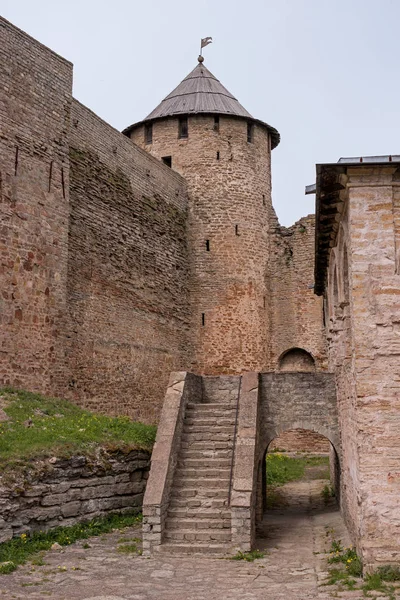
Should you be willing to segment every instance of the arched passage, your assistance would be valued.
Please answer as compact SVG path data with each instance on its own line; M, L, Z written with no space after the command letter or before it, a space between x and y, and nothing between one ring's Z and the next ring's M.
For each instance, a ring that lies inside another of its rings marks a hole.
M270 525L286 514L290 516L288 523L292 523L295 519L326 511L330 512L338 509L340 497L340 462L338 453L332 442L325 438L326 442L323 452L309 452L305 443L305 451L287 452L275 451L273 439L261 450L258 468L257 497L256 526L259 536L263 537L266 531L271 531ZM314 431L309 432L313 435L318 433ZM281 529L285 522L282 518Z

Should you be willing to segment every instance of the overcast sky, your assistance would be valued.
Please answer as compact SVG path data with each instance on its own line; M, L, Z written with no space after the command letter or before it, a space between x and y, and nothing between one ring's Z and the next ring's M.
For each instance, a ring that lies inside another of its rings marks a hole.
M304 196L304 186L315 182L315 163L336 162L340 156L400 154L400 107L399 46L400 0L67 0L0 0L0 13L20 28L74 63L74 96L108 122L119 130L145 117L196 65L201 37L213 36L213 43L204 49L205 64L252 115L276 127L281 132L281 143L273 153L273 202L282 224L288 225L314 210L314 196Z

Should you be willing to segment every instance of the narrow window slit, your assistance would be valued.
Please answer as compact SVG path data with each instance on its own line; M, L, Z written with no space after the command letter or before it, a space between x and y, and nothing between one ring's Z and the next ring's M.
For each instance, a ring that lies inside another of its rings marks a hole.
M209 251L210 251L210 240L206 240L206 250Z
M49 193L51 190L52 173L53 167L53 161L50 162L49 173L48 191Z
M265 194L263 194L262 197L263 204L265 207L266 202L265 201Z
M214 131L219 131L219 116L214 116Z
M220 153L221 152L217 151L217 160L221 159L220 158Z
M145 138L145 142L146 144L150 144L152 143L153 131L153 127L152 123L147 123L144 128Z
M254 133L254 126L252 123L248 122L247 125L247 140L249 143L253 143Z
M235 226L235 235L239 236L239 228L237 224Z
M186 117L180 117L179 120L178 137L179 139L183 139L188 138L188 118Z
M205 326L205 313L202 313L202 326Z
M61 168L61 174L62 192L64 200L66 196L65 193L65 183L64 174L64 170L65 169Z
M17 174L18 168L19 150L18 146L16 146L15 159L15 177Z

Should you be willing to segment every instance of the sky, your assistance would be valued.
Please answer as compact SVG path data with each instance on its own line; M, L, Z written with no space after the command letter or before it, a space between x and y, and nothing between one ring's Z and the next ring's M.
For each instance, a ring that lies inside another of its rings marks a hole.
M272 187L273 203L281 223L287 226L314 210L315 196L304 196L304 187L315 182L315 163L336 162L340 157L400 154L400 107L399 46L400 0L112 0L0 0L0 14L74 64L73 95L118 130L142 119L196 66L201 37L212 36L214 42L204 49L205 65L253 116L277 128L281 134L281 144L272 152Z

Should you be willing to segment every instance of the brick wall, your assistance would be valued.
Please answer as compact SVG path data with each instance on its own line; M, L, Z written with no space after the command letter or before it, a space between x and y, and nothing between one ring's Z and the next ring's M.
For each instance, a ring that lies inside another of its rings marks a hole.
M1 214L0 237L0 322L2 332L0 350L0 383L42 392L55 392L66 378L66 367L63 335L65 326L69 204L68 193L68 136L72 82L72 65L0 17L0 125L0 210Z
M215 130L213 116L188 116L188 139L178 139L178 119L172 118L153 122L153 144L145 144L143 126L136 128L131 135L133 141L158 158L172 156L172 168L184 176L187 181L190 198L189 229L191 272L192 331L194 346L192 369L196 372L211 374L233 374L248 370L265 370L268 364L269 326L269 298L266 278L269 246L268 231L271 202L270 142L268 131L262 126L254 126L254 143L247 143L247 120L220 116L219 129Z
M188 336L189 315L188 304L188 262L186 233L187 205L186 184L179 175L137 147L127 138L116 131L75 100L72 106L72 122L70 140L71 182L70 196L71 200L70 250L68 270L68 303L71 322L69 357L71 368L69 395L80 403L94 409L117 414L127 414L145 421L156 421L159 415L170 371L186 365L190 351Z

